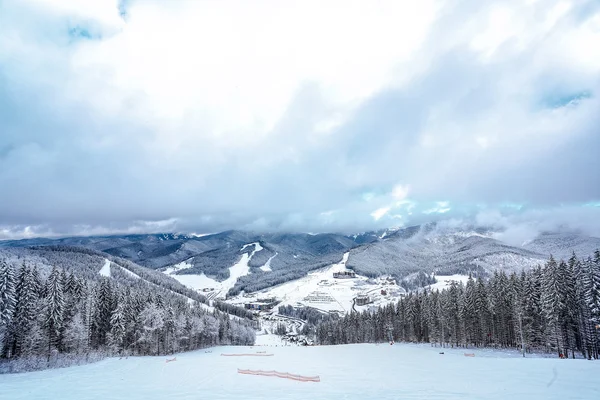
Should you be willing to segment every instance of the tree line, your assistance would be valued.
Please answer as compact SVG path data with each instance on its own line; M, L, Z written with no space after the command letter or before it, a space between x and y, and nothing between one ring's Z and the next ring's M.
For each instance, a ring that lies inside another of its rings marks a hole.
M338 320L325 321L316 327L316 340L322 344L337 344L394 341L430 343L434 345L458 347L496 347L521 349L523 353L537 351L555 352L562 357L574 357L577 353L588 359L600 358L600 251L596 250L593 257L579 260L574 254L568 261L558 261L551 257L543 267L539 266L526 272L507 274L501 271L495 272L489 280L475 279L470 275L465 285L455 282L442 291L423 290L416 293L410 293L396 303L380 307L374 312L352 313Z
M95 279L86 279L64 269L54 268L44 274L35 266L24 262L19 268L0 259L0 370L14 371L52 367L67 356L72 360L86 359L91 355L159 355L223 344L250 345L254 343L256 322L242 319L232 319L229 315L210 308L178 293L141 279L128 277L119 267L112 268L112 278L102 277L96 274Z

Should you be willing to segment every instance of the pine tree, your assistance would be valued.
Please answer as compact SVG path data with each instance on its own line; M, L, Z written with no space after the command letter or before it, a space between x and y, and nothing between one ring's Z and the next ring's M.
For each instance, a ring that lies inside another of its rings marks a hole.
M575 351L580 345L580 339L578 327L578 315L579 311L578 307L576 281L575 276L575 260L572 258L568 264L561 260L559 268L561 273L562 283L563 308L561 317L562 321L563 342L565 343L565 354L567 357L569 348L574 359L575 357Z
M112 313L110 320L111 327L110 336L110 344L116 351L120 353L124 347L124 343L126 332L126 322L125 324L126 313L125 308L126 304L123 298L118 299L117 306Z
M551 256L550 260L547 262L542 275L542 309L547 321L547 337L550 341L549 345L556 345L558 354L563 354L563 336L561 330L561 319L562 311L564 306L562 292L562 280L559 272L558 265L554 258Z
M6 335L14 315L16 303L16 280L13 268L7 263L1 260L0 261L0 356L4 355L5 339Z
M475 308L482 338L482 344L489 345L492 339L493 324L488 296L488 289L482 279L478 279L475 297Z
M20 356L23 350L25 339L28 336L36 321L37 305L38 294L37 291L37 283L31 268L24 263L21 268L17 281L16 290L16 304L13 319L9 329L9 341L5 350L7 358Z
M103 278L98 289L93 317L92 346L96 348L107 346L107 335L109 334L111 326L111 316L114 309L113 304L114 303L112 289L110 280L107 278Z
M49 362L53 346L60 350L62 345L61 340L61 333L64 327L64 319L65 305L63 289L63 280L59 271L54 267L49 277L46 291L47 295L46 300L46 312L44 326L48 336L48 352L47 356Z
M463 322L463 327L465 335L465 345L470 344L477 346L480 344L481 337L480 326L477 320L477 295L475 283L470 273L465 289L463 305L461 311L461 318Z
M597 249L593 259L588 259L584 264L584 271L583 288L584 300L587 310L587 319L589 324L586 336L592 350L594 359L600 357L600 268L600 253Z

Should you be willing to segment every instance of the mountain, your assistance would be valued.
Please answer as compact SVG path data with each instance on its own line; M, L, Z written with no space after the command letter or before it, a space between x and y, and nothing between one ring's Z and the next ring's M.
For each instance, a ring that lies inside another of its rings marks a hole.
M430 225L424 225L399 230L375 242L351 250L348 265L358 273L369 276L391 275L399 277L404 277L419 271L447 275L474 272L486 273L498 269L516 271L543 263L547 257L540 253L523 248L508 245L494 238L483 230L453 231L441 231Z
M579 257L586 257L600 246L600 239L573 232L546 232L521 246L510 245L500 240L498 231L488 227L474 227L448 228L435 223L360 233L356 235L291 233L259 233L233 230L202 236L167 233L93 237L76 237L56 239L32 239L0 242L0 247L69 246L89 249L127 260L145 267L169 273L173 277L184 275L206 276L221 282L231 277L231 268L246 257L244 271L236 274L229 293L252 292L305 276L309 272L339 262L348 251L347 267L368 278L389 275L399 279L409 278L420 271L430 274L434 272L440 275L464 274L473 272L485 275L495 270L519 271L543 263L551 253L557 258L567 258L574 250Z
M559 259L566 259L570 257L573 252L579 257L586 257L592 254L596 249L600 249L600 238L590 237L584 234L576 232L546 232L539 235L534 239L523 244L523 248L542 254L547 257L551 255Z

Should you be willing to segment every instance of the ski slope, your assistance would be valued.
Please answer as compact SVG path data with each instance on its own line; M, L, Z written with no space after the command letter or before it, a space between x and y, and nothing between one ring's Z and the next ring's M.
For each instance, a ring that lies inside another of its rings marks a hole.
M279 254L277 253L274 254L274 255L270 257L264 265L260 267L260 271L261 270L265 272L268 272L272 271L271 265L271 261Z
M64 400L159 400L170 399L191 400L202 399L219 400L232 399L303 400L344 399L348 400L419 399L535 400L600 399L600 387L596 379L600 373L600 362L581 360L560 360L556 358L521 358L517 352L507 352L468 350L475 353L475 357L464 357L464 350L443 349L444 355L439 354L440 349L428 345L374 344L304 347L272 345L268 347L222 347L176 355L176 362L165 363L166 357L132 357L125 359L112 358L92 365L55 370L0 376L0 399L23 400L57 399ZM310 376L319 375L321 382L301 382L274 377L237 374L238 369L272 370ZM273 357L221 357L220 353L255 353L259 351L273 353Z
M397 302L400 295L404 294L404 289L388 283L386 277L372 279L358 275L351 279L337 279L332 277L334 272L348 271L346 264L350 253L346 252L340 262L309 273L305 276L258 292L230 298L227 302L241 304L255 298L275 298L282 302L278 305L289 305L301 307L306 306L329 312L333 311L341 313L346 313L352 310L355 297L360 294L367 295L371 298L372 302L366 306L355 306L356 310L361 311L371 307L375 307L392 302ZM382 289L386 291L385 295L380 294Z
M180 263L166 269L164 273L170 275L184 285L195 290L212 293L208 297L212 299L219 298L225 298L228 291L234 287L239 277L250 274L249 262L256 253L264 249L258 242L252 242L244 245L239 251L243 251L250 246L255 246L251 253L243 253L241 259L229 269L230 275L227 279L221 282L215 280L203 274L193 274L177 275L175 272L187 269L193 266L185 262ZM272 258L267 261L269 264Z
M105 259L105 262L102 268L100 269L99 274L102 276L107 277L111 277L111 273L110 269L111 263L108 259Z

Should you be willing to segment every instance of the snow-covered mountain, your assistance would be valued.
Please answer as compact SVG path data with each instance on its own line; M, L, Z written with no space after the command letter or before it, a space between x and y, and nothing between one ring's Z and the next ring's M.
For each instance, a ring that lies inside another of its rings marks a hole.
M398 280L412 277L421 271L429 274L434 272L440 275L464 274L471 272L485 274L497 269L518 271L543 263L551 253L557 258L567 258L574 251L580 257L586 257L600 246L600 238L590 237L580 233L564 232L544 233L520 246L511 245L501 240L501 232L485 227L450 228L432 223L404 228L395 228L349 235L331 233L321 234L291 233L258 233L233 230L209 235L160 234L62 238L58 239L34 239L0 242L0 247L64 246L82 247L126 259L151 269L157 269L183 282L196 282L204 280L202 285L218 287L234 295L258 291L304 277L311 271L319 270L340 262L345 253L349 254L346 266L362 276L369 277L391 276Z
M557 258L565 259L570 257L573 252L579 257L585 257L591 255L596 249L600 249L600 238L592 237L579 233L546 232L541 234L533 240L523 244L524 248L547 256L551 255Z
M367 276L392 275L402 277L420 271L431 273L446 274L465 273L474 271L487 272L499 269L511 271L525 269L541 263L546 259L546 255L524 248L512 246L495 239L493 233L483 230L437 230L431 224L399 230L375 242L352 249L350 253L349 267Z

